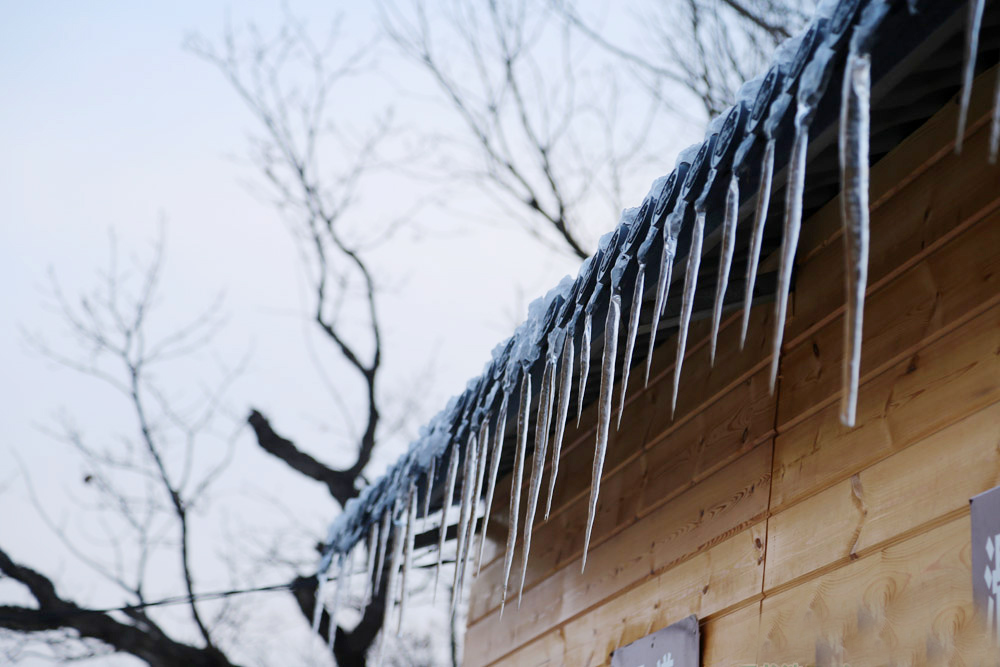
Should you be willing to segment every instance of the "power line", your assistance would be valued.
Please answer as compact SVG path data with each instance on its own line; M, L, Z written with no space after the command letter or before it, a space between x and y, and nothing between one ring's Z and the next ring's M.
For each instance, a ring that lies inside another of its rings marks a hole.
M29 610L44 613L51 616L68 617L95 614L105 614L117 612L127 612L140 610L153 607L159 607L196 602L229 598L238 595L293 590L314 587L306 581L294 582L249 588L210 592L193 595L183 595L168 597L153 601L100 609L83 608L63 609L33 609Z

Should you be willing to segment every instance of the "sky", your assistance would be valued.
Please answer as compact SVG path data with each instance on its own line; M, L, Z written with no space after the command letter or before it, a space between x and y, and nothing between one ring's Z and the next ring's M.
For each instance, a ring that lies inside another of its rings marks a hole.
M218 377L221 368L247 360L245 371L226 396L212 448L232 438L235 455L197 529L204 558L203 589L225 588L228 574L219 555L229 531L257 531L261 536L320 535L337 510L324 490L260 452L243 421L252 406L267 414L278 431L330 465L345 465L353 460L327 385L338 368L309 320L308 278L295 242L258 174L246 160L248 139L256 130L252 117L215 69L182 47L186 36L197 32L216 42L226 24L273 26L282 18L279 2L80 3L67 1L8 5L0 34L0 275L3 313L0 324L0 543L11 555L52 576L66 594L86 604L111 604L120 599L69 554L55 534L60 531L88 544L100 540L86 509L91 505L81 460L51 433L67 414L94 443L111 443L135 428L116 393L43 357L31 342L41 336L54 348L74 350L50 297L51 275L71 298L90 287L107 264L112 232L123 263L148 256L161 228L165 232L165 269L151 330L166 331L209 306L221 291L226 325L201 357L165 368L157 378L179 398ZM392 216L430 195L409 226L372 260L385 281L385 392L396 400L413 400L406 431L379 452L369 471L374 477L400 454L407 439L483 368L493 347L511 333L532 300L578 269L579 259L546 248L507 220L494 201L466 183L441 186L388 169L375 175L362 192L357 225L367 216ZM375 48L380 73L352 79L342 100L348 127L359 127L390 105L400 122L395 155L414 148L417 130L459 135L462 130L416 74L383 44ZM327 664L289 601L273 596L254 603L241 643L262 665L292 645L296 663ZM697 138L695 123L672 125L662 153L627 177L621 199L637 206L654 178L670 171L677 150ZM376 15L365 3L291 2L291 10L315 26L341 11L350 36L361 40L377 33ZM595 209L588 223L589 242L615 225L616 215ZM151 595L177 595L176 579L164 575ZM26 600L8 584L0 584L0 600ZM37 504L54 520L56 531L40 520ZM30 657L22 664L50 664Z

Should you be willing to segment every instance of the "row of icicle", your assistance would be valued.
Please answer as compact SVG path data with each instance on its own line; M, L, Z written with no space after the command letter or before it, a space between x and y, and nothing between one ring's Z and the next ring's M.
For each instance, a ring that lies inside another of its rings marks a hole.
M616 423L620 427L647 279L647 260L656 258L657 240L661 241L645 379L648 386L656 333L665 311L680 232L693 206L694 219L685 271L671 405L674 412L702 255L708 201L717 193L724 199L720 258L711 325L710 355L713 366L733 255L739 214L741 177L750 175L747 162L733 157L760 153L759 183L750 236L740 342L745 343L764 230L770 203L776 144L788 109L794 104L794 137L789 157L770 369L770 391L775 391L792 271L801 225L809 129L832 72L840 44L850 36L842 86L839 131L842 227L845 251L846 300L840 417L845 426L855 426L869 245L869 160L871 52L877 29L892 8L893 0L844 0L799 40L794 59L773 66L762 82L755 83L755 101L750 109L742 101L714 124L715 128L692 161L687 150L655 196L649 196L637 214L627 215L600 252L586 264L569 292L550 301L540 332L530 334L547 348L538 393L518 595L520 605L548 445L551 436L551 469L544 518L550 514L573 387L574 365L578 363L577 424L582 414L590 361L593 320L605 289L610 288L605 326L592 480L581 568L585 568L610 430L624 280L628 268L635 268ZM531 419L533 358L512 359L513 338L461 410L459 436L448 443L434 585L436 598L450 514L459 480L456 558L451 589L450 612L453 616L475 552L476 576L483 564L486 518L491 515L509 407L517 403L516 435L500 611L504 611L519 528L521 494ZM396 599L398 603L397 634L402 625L418 520L417 478L411 476L404 498L396 497L367 528L364 605L380 593L391 535L384 623L376 663L380 665ZM985 0L969 0L955 152L962 151ZM354 559L353 551L333 556L336 585L327 611L331 620L330 644L334 638L333 624ZM1000 140L1000 83L998 79L991 122L989 160L995 164ZM436 457L431 457L424 482L421 521L430 520L432 491L436 488ZM325 603L328 571L320 576L313 627L318 630ZM579 352L575 349L577 323L583 318ZM477 512L483 498L484 514ZM479 529L478 550L473 547Z

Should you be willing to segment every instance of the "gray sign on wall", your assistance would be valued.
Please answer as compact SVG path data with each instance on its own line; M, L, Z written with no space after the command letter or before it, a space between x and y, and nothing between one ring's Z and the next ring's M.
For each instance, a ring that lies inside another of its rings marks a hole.
M612 667L698 667L700 663L700 635L698 622L696 616L692 615L686 618L617 650L612 653Z
M996 642L1000 637L1000 486L971 498L972 556L972 572L973 594L975 605L985 614L990 638Z

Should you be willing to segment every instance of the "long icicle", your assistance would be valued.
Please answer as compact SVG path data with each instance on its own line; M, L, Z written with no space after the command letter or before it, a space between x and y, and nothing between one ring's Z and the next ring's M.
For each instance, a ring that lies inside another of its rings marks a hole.
M586 311L584 321L584 326L582 334L580 352L580 371L576 427L579 427L582 415L584 403L584 396L589 373L591 348L592 326L592 316L590 311Z
M469 440L465 447L465 454L466 464L462 471L462 508L458 523L458 540L455 545L455 574L451 590L451 617L454 618L462 592L462 583L465 579L465 566L466 556L468 552L470 533L472 529L473 507L472 494L476 487L476 471L479 467L479 463L476 459L479 451L479 438L474 429L470 429Z
M672 274L674 253L667 250L670 246L669 231L670 226L668 220L663 232L664 240L660 271L657 284L657 288L646 361L644 386L648 387L655 344L660 320L666 305L666 299Z
M548 493L544 519L548 520L550 514L559 465L562 445L568 418L568 412L572 388L572 372L574 357L574 344L573 337L567 333L564 338L563 349L561 354L558 381L557 413L553 436L552 459Z
M681 372L686 349L688 330L693 311L695 294L700 266L705 222L705 215L704 211L699 211L696 216L695 224L693 229L687 264L682 300L681 316L679 327L677 352L674 371L671 416L675 414Z
M329 650L332 652L337 629L336 618L343 592L345 581L348 577L347 567L346 565L349 561L347 554L340 554L338 558L338 572L334 592L334 597L330 608L328 612L329 618L327 645Z
M510 571L512 565L518 525L520 506L520 493L523 480L524 461L529 427L529 411L531 400L531 383L529 369L525 367L522 372L522 378L517 425L517 445L511 491L509 522L509 530L504 560L504 572L500 612L501 618L505 607Z
M314 610L312 620L312 632L317 635L320 630L321 619L324 606L324 599L328 578L328 572L318 574L317 590L316 588Z
M636 341L642 303L642 298L644 289L645 263L639 262L635 281L627 334L625 355L622 368L621 394L616 423L616 430L620 429L621 422L627 394L630 369Z
M547 359L544 369L539 394L539 402L537 410L532 470L529 485L528 503L525 516L522 552L522 564L518 598L518 609L521 602L525 580L535 515L539 498L548 439L553 389L553 381L555 374L555 362Z
M443 558L444 546L448 524L447 520L450 507L454 500L454 493L458 468L458 443L453 443L450 451L446 483L446 488L441 511L441 521L438 544L438 555L435 573L432 601L435 601Z
M502 400L500 410L497 416L497 422L490 462L490 468L486 492L482 534L476 568L476 577L481 570L486 540L486 532L491 514L503 442L508 404L508 394L505 390Z
M392 535L393 549L390 561L390 568L387 581L387 590L381 634L379 641L378 654L376 661L376 667L380 667L383 661L385 653L385 644L387 636L390 632L390 624L392 613L394 608L397 583L397 575L402 554L403 542L400 524L390 517L392 528Z
M754 290L762 244L764 228L770 203L775 153L775 140L771 137L766 143L761 165L761 179L755 213L750 252L747 270L742 322L740 338L740 350L744 348L747 334Z
M735 173L731 177L726 197L719 271L714 304L710 345L710 360L713 367L715 359L718 334L721 323L722 311L731 268L735 245L736 228L738 219L740 194L738 178Z
M476 481L476 486L473 498L472 537L470 544L474 543L477 522L476 511L482 495L487 465L487 456L489 452L490 436L489 426L490 414L483 417L480 427L479 440L478 467ZM485 540L486 517L481 521L480 541ZM473 551L470 547L468 554L471 561Z
M389 536L391 520L389 507L383 513L381 521L381 529L379 533L379 546L374 585L373 598L381 589L381 582L387 548L387 544Z
M869 193L870 69L870 55L853 53L849 55L844 77L840 126L840 157L842 190L841 206L845 246L847 307L844 319L844 350L842 364L843 390L840 415L842 423L850 427L855 426L860 370L863 314L867 281L869 242Z
M400 598L397 631L397 636L401 633L408 594L407 582L409 573L412 567L412 561L414 548L417 516L417 493L415 483L411 482L407 507L406 530L403 562L402 567Z
M436 472L436 457L431 457L430 464L426 476L426 487L422 515L426 528L426 522L428 521L430 512L430 504Z
M375 570L375 559L379 532L377 523L371 525L369 529L367 547L367 558L366 575L364 581L364 591L362 607L366 607L372 602L372 595L373 581Z
M955 144L955 153L960 154L962 150L967 121L972 89L979 39L979 34L981 29L985 0L969 0L962 71L962 83L957 132Z
M469 561L475 524L476 504L477 500L475 496L476 477L479 466L479 456L482 448L476 439L471 448L470 455L473 459L470 465L470 474L474 477L470 480L467 521L464 538L461 542L456 564L459 569L458 583L457 590L453 591L455 598L452 611L452 618L456 612L464 586L466 571Z
M465 550L469 528L469 520L472 495L475 483L475 475L477 467L476 455L478 448L477 435L472 429L466 444L465 463L462 472L462 482L460 498L460 514L457 535L455 565L450 606L450 615L453 619L457 606L457 601L460 595L465 556Z
M605 344L602 365L600 395L598 401L598 421L589 505L581 567L582 572L585 568L593 524L596 514L598 497L609 433L611 419L615 364L617 353L617 343L621 306L621 293L613 292L610 300L605 329Z
M770 392L773 395L776 386L784 328L787 314L787 306L790 289L792 272L801 228L802 202L804 187L806 159L808 147L808 126L797 124L795 136L789 162L784 224L784 232L781 249L776 300L775 332L773 337L769 384Z

